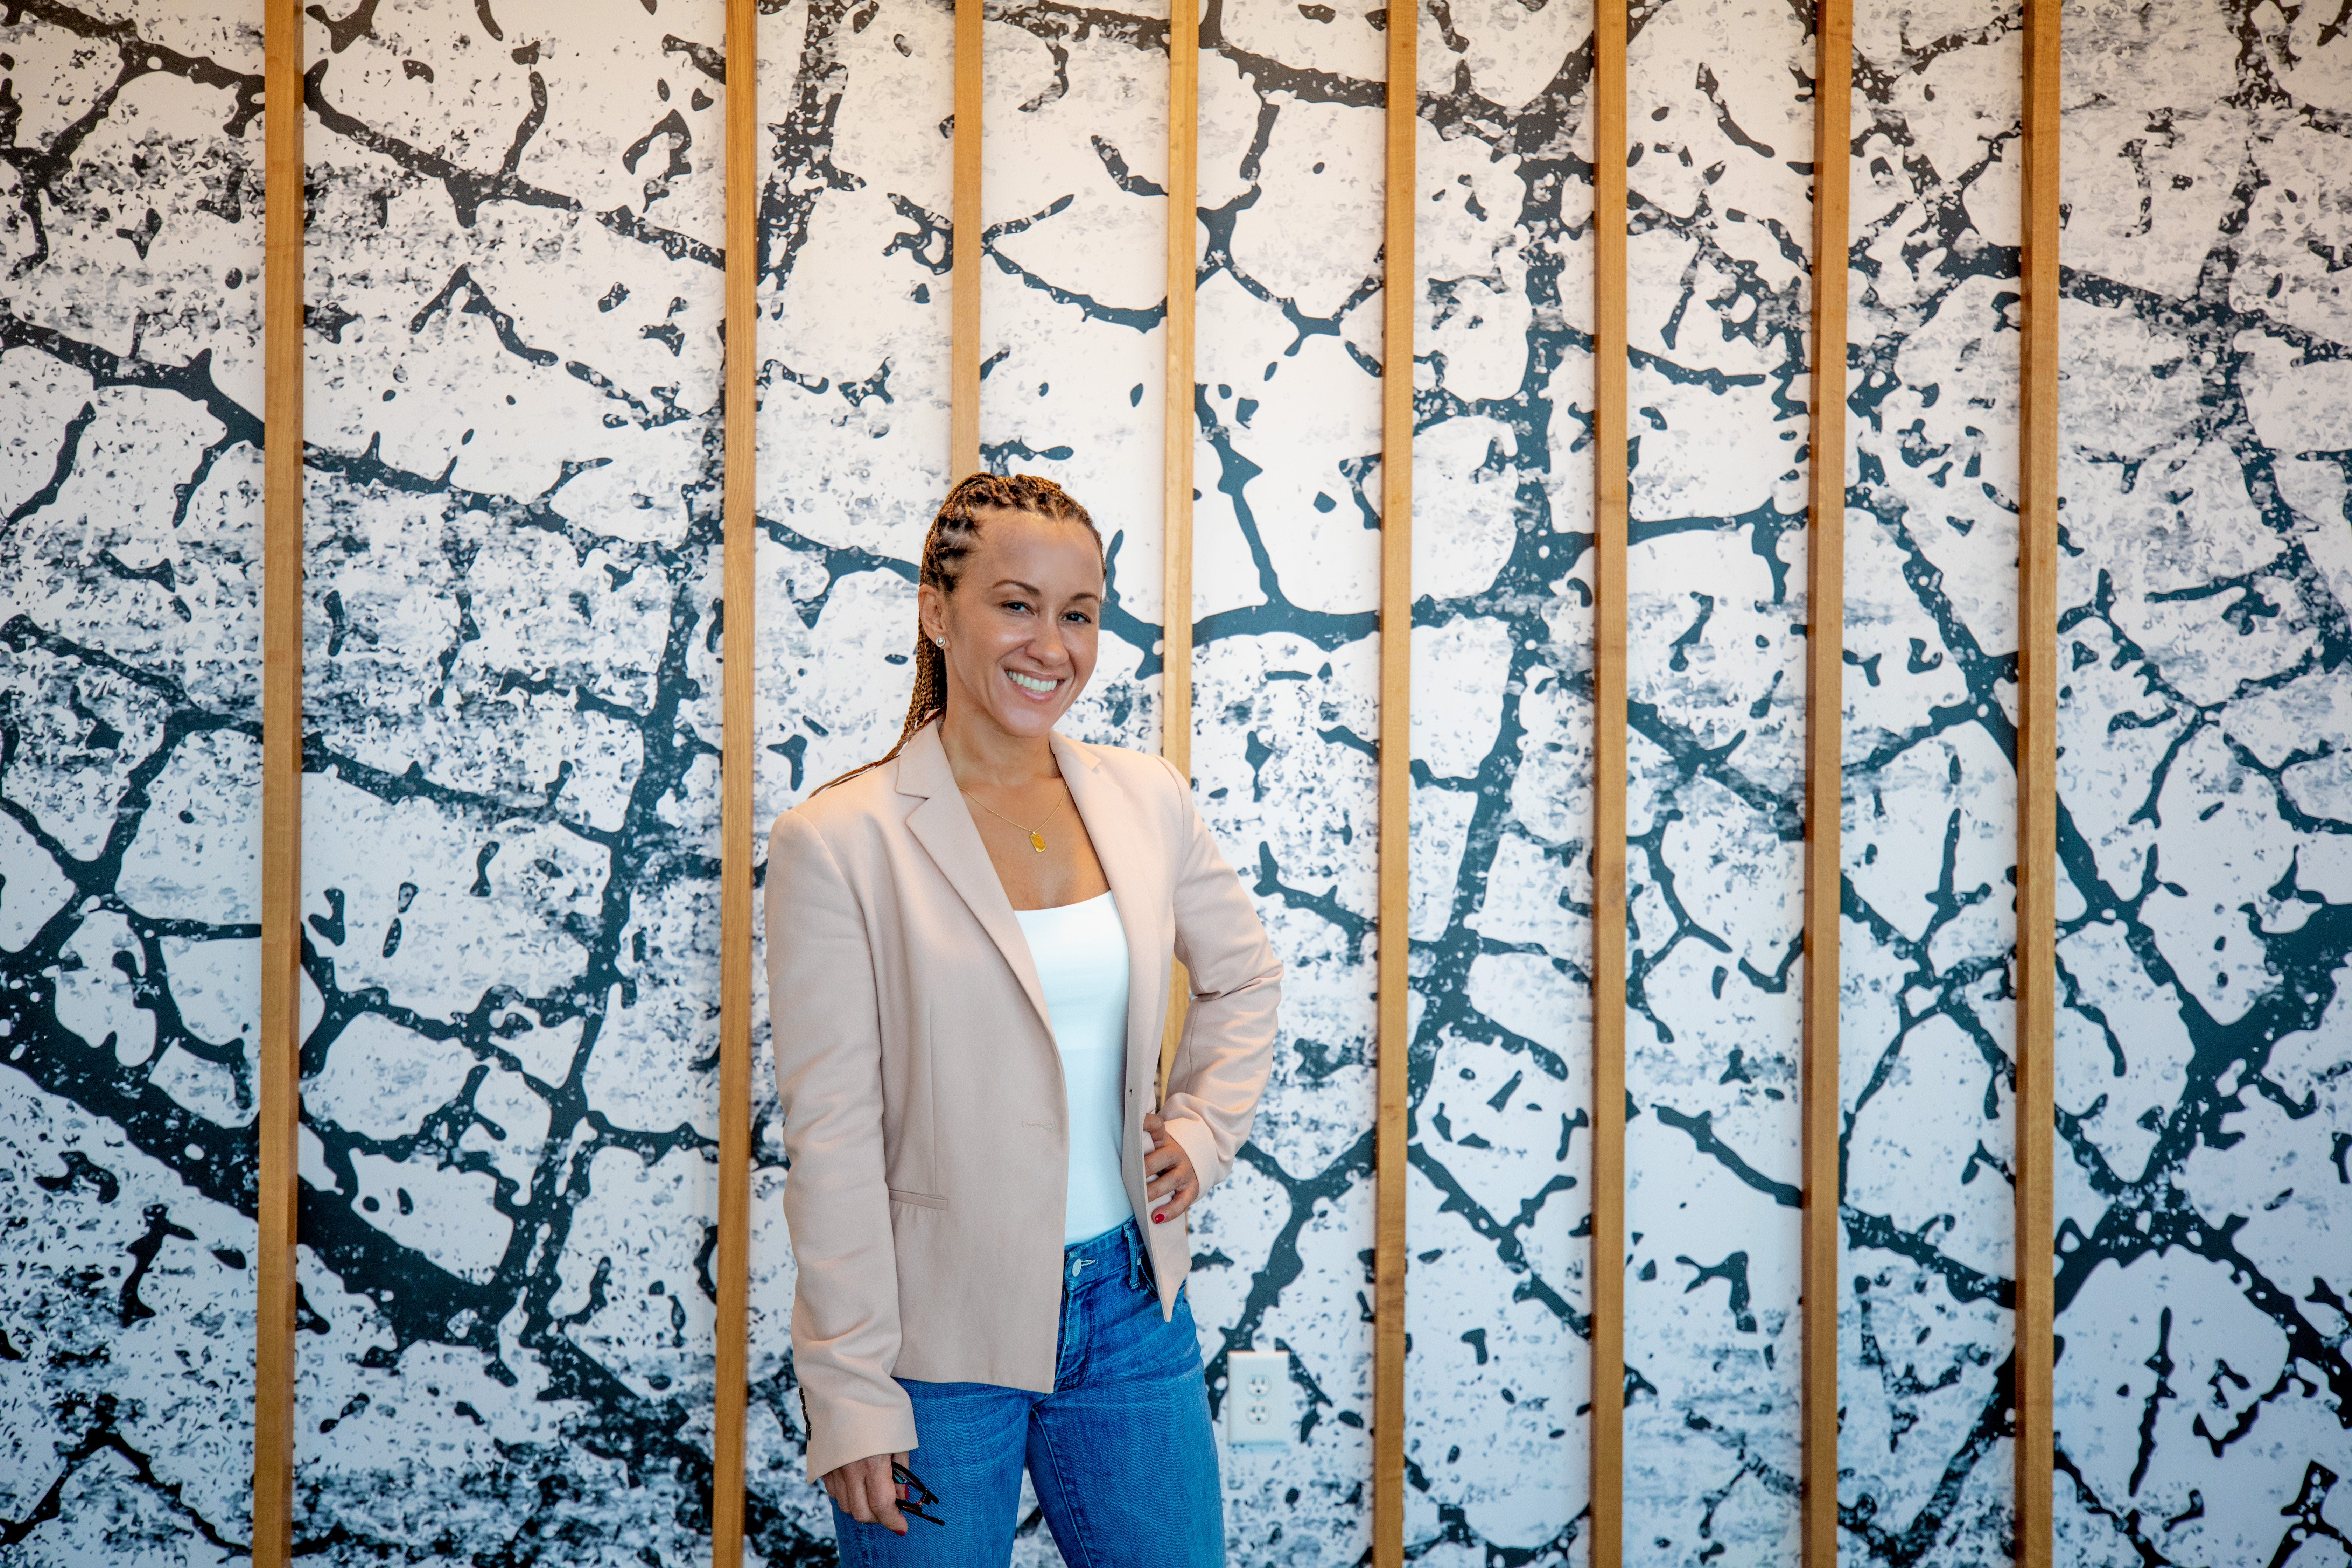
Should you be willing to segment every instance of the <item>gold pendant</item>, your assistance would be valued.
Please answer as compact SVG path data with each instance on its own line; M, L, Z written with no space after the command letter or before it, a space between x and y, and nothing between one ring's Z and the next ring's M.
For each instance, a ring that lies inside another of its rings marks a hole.
M1041 832L1033 829L1028 836L1034 852L1041 854L1045 852L1046 846Z

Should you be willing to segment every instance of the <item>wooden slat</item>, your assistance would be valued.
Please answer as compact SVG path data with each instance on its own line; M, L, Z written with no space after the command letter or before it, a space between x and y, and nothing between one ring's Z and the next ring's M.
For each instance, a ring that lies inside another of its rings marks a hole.
M755 431L759 260L756 228L762 174L758 151L756 0L727 0L726 47L724 421L719 1100L712 1533L712 1568L736 1568L741 1563L745 1513L751 1067L754 657L756 625Z
M1597 0L1593 80L1595 567L1594 776L1594 1075L1591 1234L1592 1287L1591 1562L1594 1568L1617 1568L1622 1557L1625 1126L1627 668L1626 633L1628 497L1626 299L1627 19L1624 0Z
M1834 1568L1837 1558L1839 1257L1842 1227L1838 1140L1840 1122L1840 957L1843 575L1850 118L1852 82L1852 0L1818 0L1815 107L1808 616L1807 813L1804 971L1802 1327L1802 1561L1811 1568Z
M982 0L955 0L955 12L950 385L950 484L980 468L979 442L982 281L983 218L982 210L982 163L983 13Z
M303 132L301 0L265 0L264 405L261 964L257 1078L258 1155L253 1555L257 1568L285 1568L291 1563L298 1172L303 521Z
M1169 134L1163 458L1164 595L1163 754L1189 773L1192 705L1192 572L1194 340L1197 224L1198 0L1171 0Z
M1378 816L1378 980L1376 1082L1373 1447L1373 1559L1376 1568L1402 1568L1405 1412L1409 991L1412 457L1414 348L1418 2L1391 6L1388 24L1384 244Z
M1162 731L1164 755L1189 777L1192 716L1194 331L1197 221L1198 0L1171 0L1169 145L1167 191L1165 358L1164 362ZM1173 967L1159 1074L1161 1099L1189 1003L1189 980L1181 963Z
M2060 0L2027 0L2024 107L2023 335L2020 497L2020 644L2021 718L2017 761L2019 793L2017 992L2016 1478L2020 1568L2047 1568L2053 1559L2053 1406L2055 934L2056 851L2057 588L2059 250L2060 247Z

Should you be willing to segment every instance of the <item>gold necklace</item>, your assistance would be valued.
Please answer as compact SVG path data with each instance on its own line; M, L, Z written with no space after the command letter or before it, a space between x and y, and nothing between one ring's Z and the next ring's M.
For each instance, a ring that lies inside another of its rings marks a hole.
M1026 827L982 802L967 789L959 784L960 791L971 801L983 810L1024 832L1027 837L1034 852L1043 854L1046 848L1046 844L1040 829L1056 816L1068 797L1066 794L1034 827Z

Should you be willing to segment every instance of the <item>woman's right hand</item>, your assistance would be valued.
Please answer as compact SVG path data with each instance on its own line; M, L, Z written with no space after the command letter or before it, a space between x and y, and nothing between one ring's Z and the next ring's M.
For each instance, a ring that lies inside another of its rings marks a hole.
M892 1465L905 1465L908 1454L869 1456L843 1465L824 1474L821 1482L834 1502L858 1522L881 1525L903 1537L908 1526L897 1506L901 1491L892 1474Z

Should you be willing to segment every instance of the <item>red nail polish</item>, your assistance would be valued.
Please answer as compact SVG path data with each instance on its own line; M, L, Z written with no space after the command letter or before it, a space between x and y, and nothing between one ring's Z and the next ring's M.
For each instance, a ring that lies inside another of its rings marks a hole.
M1164 1214L1159 1213L1155 1213L1152 1217L1155 1223L1164 1223L1165 1217Z

